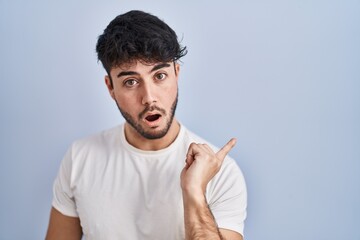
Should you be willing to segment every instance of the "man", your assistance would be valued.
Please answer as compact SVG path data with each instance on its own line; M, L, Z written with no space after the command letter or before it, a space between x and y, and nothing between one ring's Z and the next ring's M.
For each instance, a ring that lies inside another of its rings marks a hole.
M100 60L106 71L105 82L111 96L117 105L126 123L88 138L77 141L70 147L62 162L59 173L54 184L54 196L48 231L46 239L81 239L83 234L87 239L212 239L242 239L244 221L246 214L246 188L242 174L234 160L226 156L235 144L235 139L231 139L220 151L189 131L176 120L175 113L178 97L178 80L180 67L177 61L186 54L186 48L179 45L175 32L167 25L155 16L139 11L131 11L115 18L107 27L99 38L96 49Z

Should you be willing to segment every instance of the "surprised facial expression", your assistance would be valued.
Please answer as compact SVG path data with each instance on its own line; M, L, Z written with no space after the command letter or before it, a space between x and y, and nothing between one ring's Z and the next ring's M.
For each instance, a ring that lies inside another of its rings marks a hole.
M173 62L149 64L137 61L133 63L124 65L114 68L110 72L111 78L106 76L106 83L112 97L115 101L122 115L130 126L141 136L147 139L159 139L166 135L172 124L177 104L178 94L178 81L179 65Z

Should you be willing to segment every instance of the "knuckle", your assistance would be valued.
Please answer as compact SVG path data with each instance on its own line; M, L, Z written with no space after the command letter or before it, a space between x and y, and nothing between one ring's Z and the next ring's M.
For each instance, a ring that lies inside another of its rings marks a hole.
M193 142L190 144L191 149L192 148L200 148L198 147L202 145L201 144Z
M209 155L209 161L212 165L216 165L217 163L218 162L216 157L212 156Z

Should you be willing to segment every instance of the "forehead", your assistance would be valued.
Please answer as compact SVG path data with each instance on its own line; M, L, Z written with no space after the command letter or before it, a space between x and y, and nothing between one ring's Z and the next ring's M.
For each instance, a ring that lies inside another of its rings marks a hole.
M120 64L113 68L116 68L122 70L127 70L137 68L142 68L140 67L147 68L147 67L149 68L159 63L157 62L148 62L140 60L134 60L132 61Z
M150 72L157 66L162 65L161 68L172 66L173 62L147 62L140 60L136 60L131 62L123 63L121 64L112 68L111 72L117 73L119 72L126 71L143 72Z

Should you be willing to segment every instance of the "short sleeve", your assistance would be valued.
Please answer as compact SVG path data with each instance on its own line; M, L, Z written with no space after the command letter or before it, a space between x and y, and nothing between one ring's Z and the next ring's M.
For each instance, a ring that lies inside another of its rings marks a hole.
M71 186L72 164L72 152L70 148L67 152L61 163L59 171L57 176L54 182L53 189L53 197L52 206L65 215L73 217L78 217L78 214L76 210L76 206L74 197L72 191Z
M246 217L247 197L247 193L245 181L242 172L234 160L227 157L224 162L222 168L209 184L207 191L207 196L209 207L214 217L219 228L227 229L238 232L244 236L243 232L244 230L244 222Z

